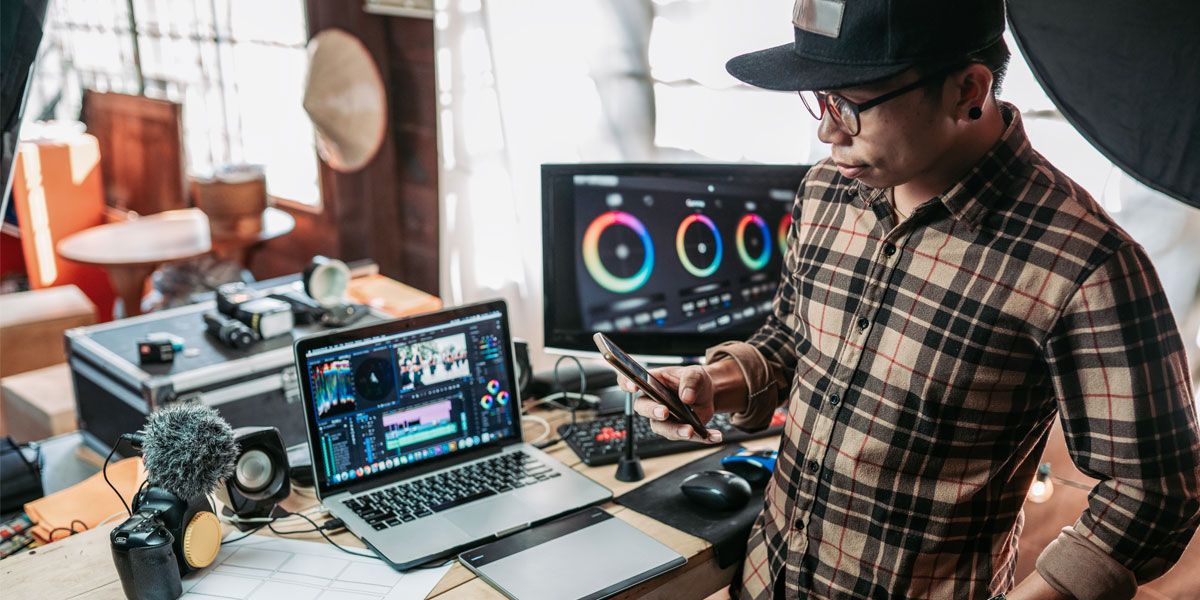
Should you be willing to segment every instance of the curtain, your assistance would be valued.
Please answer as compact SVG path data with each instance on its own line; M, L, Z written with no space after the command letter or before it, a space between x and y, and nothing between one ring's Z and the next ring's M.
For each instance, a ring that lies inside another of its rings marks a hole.
M635 0L506 0L502 2L466 1L440 2L435 16L436 58L440 139L441 251L440 285L446 304L456 305L500 296L508 300L514 336L529 340L536 367L542 359L542 276L540 164L552 162L648 161L654 158L654 117L646 51L653 12L649 3Z

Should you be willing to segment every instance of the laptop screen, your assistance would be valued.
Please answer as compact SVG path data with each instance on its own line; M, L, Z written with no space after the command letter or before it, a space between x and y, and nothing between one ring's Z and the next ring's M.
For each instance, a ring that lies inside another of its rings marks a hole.
M323 487L336 486L393 469L441 457L517 436L518 399L513 389L505 319L501 309L469 315L452 308L443 319L423 317L416 327L405 327L402 321L366 328L358 340L341 333L329 337L330 345L297 344L310 392L307 408L315 418L314 467Z

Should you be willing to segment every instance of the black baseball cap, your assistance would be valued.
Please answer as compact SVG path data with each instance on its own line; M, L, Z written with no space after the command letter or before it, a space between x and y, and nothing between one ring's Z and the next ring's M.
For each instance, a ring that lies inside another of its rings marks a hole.
M894 76L918 64L944 66L1000 41L1004 31L1004 0L796 0L793 11L794 43L737 56L726 63L727 71L736 78L754 86L776 90L828 90L849 87Z

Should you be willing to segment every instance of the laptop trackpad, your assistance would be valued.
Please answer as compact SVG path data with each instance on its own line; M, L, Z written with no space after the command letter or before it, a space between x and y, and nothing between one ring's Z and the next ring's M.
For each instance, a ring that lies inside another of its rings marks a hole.
M394 535L395 530L386 530L373 533L367 537L373 545L390 558L404 558L395 562L404 562L413 558L433 554L474 541L479 536L470 536L455 525L450 520L440 515L403 524L399 530L402 535Z
M517 526L526 525L539 517L531 514L530 507L519 502L504 501L475 503L459 509L445 516L455 525L462 529L473 539L478 539L496 534Z

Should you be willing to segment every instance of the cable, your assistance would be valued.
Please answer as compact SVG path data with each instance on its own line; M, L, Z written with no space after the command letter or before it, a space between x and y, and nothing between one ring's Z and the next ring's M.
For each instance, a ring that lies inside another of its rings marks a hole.
M544 449L563 441L573 435L576 425L576 415L577 409L586 391L586 378L583 367L576 357L568 355L563 355L556 360L553 374L556 387L561 390L564 398L570 398L560 378L559 373L560 366L565 359L569 359L575 362L579 378L579 391L574 402L570 404L571 422L566 431L556 439L534 443L535 448Z
M54 538L55 533L59 531L69 531L67 538L76 533L72 528L66 527L56 527L50 531L47 537L48 542L52 542L56 541Z
M285 531L281 531L275 528L273 523L268 523L267 528L274 533L278 535L287 535L311 533L322 530L320 526L315 526L310 529L306 529Z
M296 515L300 516L313 525L317 533L319 533L326 541L344 552L352 555L366 558L370 558L382 560L382 558L376 554L366 554L352 551L334 542L317 523L302 513L289 513L292 515Z
M557 402L557 399L543 398L523 405L523 410L527 411L533 408L535 408L544 404L550 404L561 410L569 410L569 407L561 404Z
M29 460L11 435L6 435L5 440L7 443L25 465L32 477L40 480L41 476L40 469L42 462L42 454L40 446L35 442L29 442L26 446L35 452L35 459Z
M316 523L304 513L288 512L280 517L268 518L268 522L257 526L238 537L221 541L222 545L242 540L256 533L265 527L277 535L294 535L318 532L328 543L349 554L365 558L382 559L378 555L355 552L344 547L333 541L324 531L325 527ZM312 529L289 531L281 531L274 528L274 522L282 519L300 517L312 525Z
M552 429L549 423L542 417L534 415L522 415L522 420L527 419L534 422L539 423L543 426L544 430L535 440L531 440L529 443L535 444L547 438L551 433Z
M244 518L235 516L217 515L221 520L232 524L261 523L265 524L294 519L297 517L287 515L276 517L252 517ZM323 505L318 505L303 511L303 514L311 514L319 512L328 512ZM291 513L291 515L297 515L300 513Z
M1062 484L1071 486L1083 490L1090 491L1095 487L1083 483L1059 477L1051 472L1051 463L1047 462L1039 464L1038 476L1044 471L1045 477L1057 484Z
M105 518L98 523L97 527L102 526L106 524L112 520L117 517L123 516L125 514L121 511L118 511L110 515Z
M1094 487L1082 483L1066 479L1061 478L1057 476L1052 475L1051 479L1056 483L1068 485L1082 490L1091 491Z
M238 537L221 541L223 545L243 540L266 527L279 536L318 533L330 544L344 552L359 557L382 560L378 554L367 554L351 550L336 543L326 534L327 530L334 531L344 527L344 523L341 519L335 518L330 519L320 526L304 513L290 512L283 516L269 519L269 521L250 530ZM281 531L273 528L273 522L277 520L300 517L312 525L311 529L288 531ZM404 571L430 569L442 567L454 561L453 557L448 560L434 559L421 565L408 569ZM319 506L304 512L310 512L323 507ZM435 564L431 564L436 561L442 561Z
M230 539L226 539L221 542L221 546L222 545L233 543L247 538L250 536L256 534L260 530L267 526L267 524L263 524L249 530L239 537Z
M528 410L546 404L557 410L567 411L571 410L571 406L562 403L558 400L571 396L570 392L564 392L553 393L541 399L523 404L523 410Z
M114 492L121 500L123 506L129 516L132 516L132 512L129 505L114 485L112 484L107 475L106 468L121 440L127 439L122 435L113 445L108 456L106 458L102 470L104 480Z
M69 527L58 527L51 529L47 536L48 543L56 541L54 539L55 533L59 531L69 531L67 537L86 531L90 528L81 519L72 519L69 524ZM75 527L76 522L83 528L77 531Z

